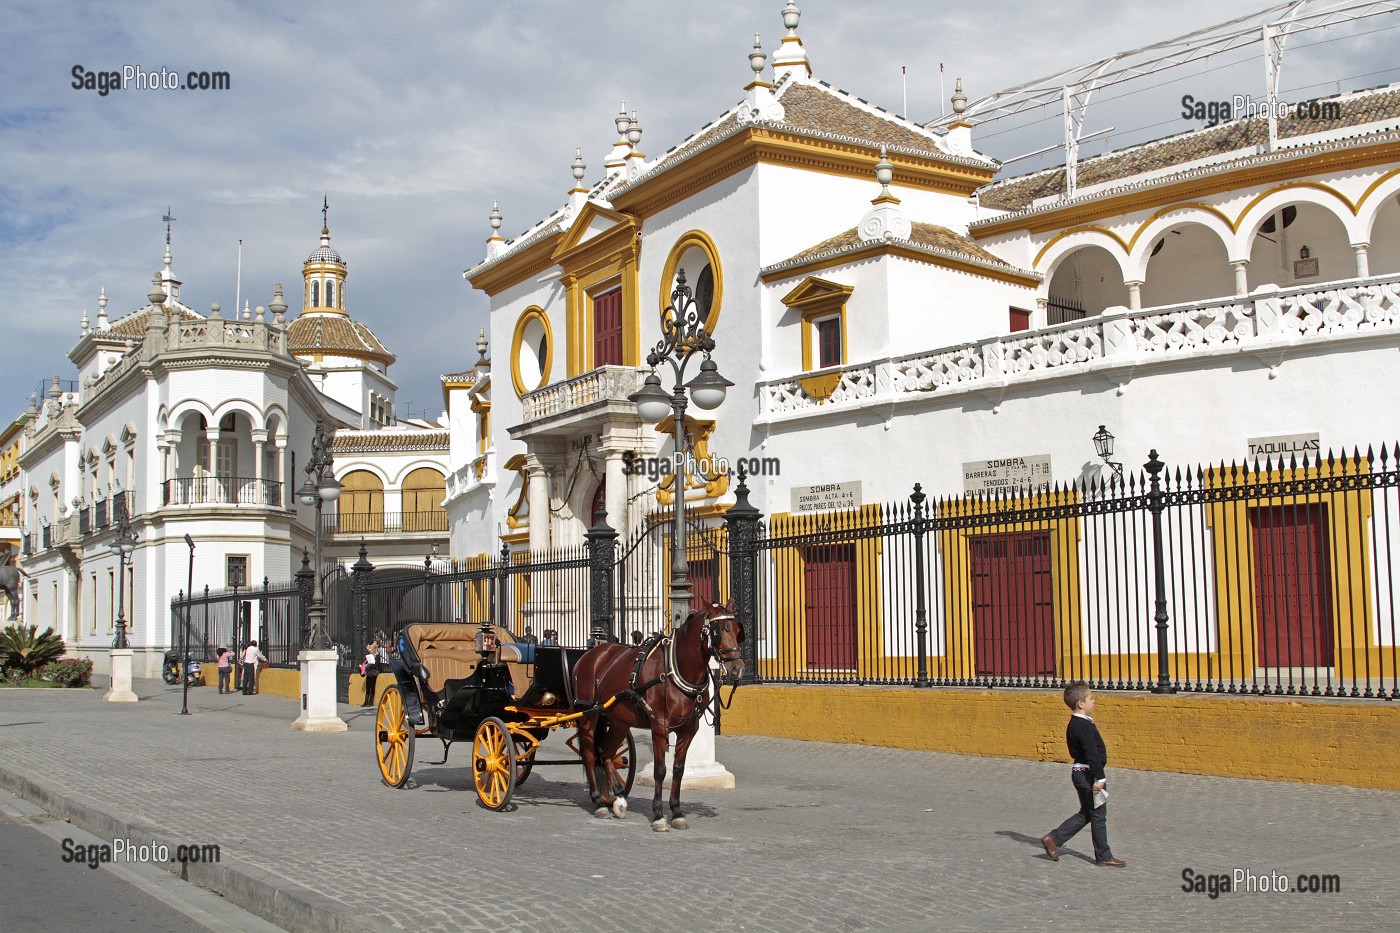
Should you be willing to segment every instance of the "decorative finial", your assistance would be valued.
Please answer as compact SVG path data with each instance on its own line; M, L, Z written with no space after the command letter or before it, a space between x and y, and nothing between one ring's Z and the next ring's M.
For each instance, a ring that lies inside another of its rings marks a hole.
M782 18L784 25L789 31L789 35L795 35L800 19L801 12L795 0L787 0L786 6L782 12Z
M628 128L629 120L625 102L623 100L619 113L615 118L614 123L619 137L625 138Z
M575 178L576 184L581 185L586 173L586 166L581 155L581 148L576 148L576 156L571 166L573 177Z
M166 245L168 254L171 243L171 224L177 219L173 217L173 210L169 205L167 211L162 220L166 222L167 228Z
M84 307L80 321L80 332L81 336L87 336L89 329L89 321L86 309Z
M888 161L886 147L883 143L880 149L880 158L875 167L876 178L878 183L882 185L881 196L889 195L889 186L893 177L893 165Z
M275 284L273 301L268 306L274 316L275 323L279 325L283 324L285 320L285 313L287 309L287 305L283 297L283 287L281 282Z
M485 334L484 325L480 330L476 344L481 360L485 361L488 344Z
M637 113L634 109L630 114L628 124L626 128L626 137L630 145L635 149L642 137L642 129L638 121Z
M963 92L961 78L957 78L954 95L951 100L954 113L960 115L965 111L967 104L967 98Z
M29 408L27 413L30 417L30 420L37 415L38 410L37 401L37 394L31 394L29 398Z
M209 318L213 320L217 320L221 319L221 305L216 302L211 305L211 308ZM236 313L237 309L235 309L235 320L236 318Z
M328 235L328 195L323 195L323 235Z
M761 45L760 34L755 33L753 47L748 57L751 69L754 74L755 80L757 80L765 68L767 56Z
M498 202L493 199L493 207L488 219L493 232L493 238L499 238L499 231L501 227L503 218L498 206Z
M150 304L156 307L162 306L166 298L166 294L161 285L161 275L157 272L153 277L153 287L152 291L148 293L147 297Z
M55 399L60 399L63 393L60 384L60 374L54 374L52 378L52 383L48 393L50 398Z
M105 314L105 309L108 303L108 299L105 293L105 286L101 286L98 302L100 311L99 314Z

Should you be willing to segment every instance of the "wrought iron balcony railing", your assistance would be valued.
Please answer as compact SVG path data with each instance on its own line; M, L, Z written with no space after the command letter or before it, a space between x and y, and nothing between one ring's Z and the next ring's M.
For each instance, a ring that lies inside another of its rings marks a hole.
M163 505L168 506L240 505L276 508L283 506L282 483L275 480L231 477L202 476L178 478L165 481L163 492Z
M438 509L401 513L366 512L326 513L322 515L322 529L324 533L333 535L445 533L448 527L446 510Z

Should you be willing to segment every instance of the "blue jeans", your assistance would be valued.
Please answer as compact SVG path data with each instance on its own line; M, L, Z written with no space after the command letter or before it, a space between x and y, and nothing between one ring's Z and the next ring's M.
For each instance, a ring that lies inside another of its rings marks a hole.
M1087 824L1091 826L1091 834L1096 862L1101 862L1112 858L1107 835L1107 804L1095 809L1093 805L1093 781L1088 770L1073 770L1072 781L1080 803L1080 809L1049 834L1057 846L1062 846Z

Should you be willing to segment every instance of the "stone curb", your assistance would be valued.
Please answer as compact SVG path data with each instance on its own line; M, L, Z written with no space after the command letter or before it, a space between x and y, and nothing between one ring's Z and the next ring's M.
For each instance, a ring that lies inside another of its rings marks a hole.
M375 933L344 914L349 909L340 902L256 867L223 856L218 864L165 863L160 866L183 880L220 895L233 904L292 933ZM103 839L130 839L138 845L161 844L174 848L156 832L143 824L119 819L76 797L52 791L0 765L0 786L89 832Z

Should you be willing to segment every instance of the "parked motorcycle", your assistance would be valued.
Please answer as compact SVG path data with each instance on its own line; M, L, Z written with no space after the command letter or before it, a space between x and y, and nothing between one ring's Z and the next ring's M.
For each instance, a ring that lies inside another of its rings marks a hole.
M162 677L165 682L170 685L176 685L180 683L180 652L176 649L171 649L165 653ZM192 685L202 683L202 666L200 662L192 660L192 654L188 652L185 667L186 682Z

